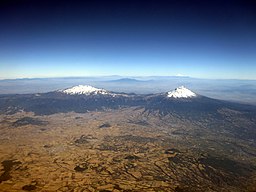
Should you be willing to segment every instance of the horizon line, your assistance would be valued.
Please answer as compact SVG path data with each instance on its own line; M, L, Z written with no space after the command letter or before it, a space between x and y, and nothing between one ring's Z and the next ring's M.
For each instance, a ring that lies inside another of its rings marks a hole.
M233 80L250 81L256 81L256 79L252 79L236 78L205 78L195 77L183 75L133 75L123 75L94 75L90 76L65 76L47 77L27 77L9 78L0 78L0 81L11 80L25 80L42 79L56 79L67 78L65 79L72 78L95 78L112 77L129 78L138 78L155 77L167 77L184 78L198 79L207 80Z

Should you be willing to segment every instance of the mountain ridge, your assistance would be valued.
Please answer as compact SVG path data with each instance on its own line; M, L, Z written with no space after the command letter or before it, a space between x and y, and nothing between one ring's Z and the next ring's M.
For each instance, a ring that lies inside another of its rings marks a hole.
M66 113L72 111L80 113L85 113L90 111L112 109L118 109L128 107L137 107L144 108L145 112L149 112L151 113L157 111L161 115L166 115L176 113L185 117L193 117L193 118L206 116L210 114L218 115L218 110L224 108L228 108L249 113L256 114L256 107L251 105L242 104L209 98L195 93L184 87L180 87L175 90L163 93L153 94L131 94L112 92L86 85L82 86L81 85L68 88L63 90L59 90L52 92L36 94L4 95L0 95L0 112L3 113L12 114L21 111L31 111L38 115L47 115L62 112Z
M109 94L109 92L104 89L101 89L93 87L89 85L79 85L77 86L73 86L73 87L62 90L58 90L61 92L72 95L83 95L100 94Z

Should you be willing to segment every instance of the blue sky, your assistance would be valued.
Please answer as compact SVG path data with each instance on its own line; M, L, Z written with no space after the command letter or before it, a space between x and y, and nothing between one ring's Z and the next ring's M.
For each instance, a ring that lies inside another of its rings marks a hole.
M53 1L42 1L24 1L0 4L0 23L2 27L0 34L0 78L64 77L79 76L118 75L128 76L173 75L182 74L188 76L201 78L256 79L256 14L251 1L215 1L200 1L153 1L107 1L98 1L94 3L85 1Z

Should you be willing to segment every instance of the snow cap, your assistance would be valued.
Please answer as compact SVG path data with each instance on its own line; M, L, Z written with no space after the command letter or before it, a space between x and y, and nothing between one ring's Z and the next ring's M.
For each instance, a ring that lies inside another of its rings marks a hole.
M181 86L172 91L167 92L167 97L180 98L187 98L196 97L197 95L195 93L188 89L183 86Z

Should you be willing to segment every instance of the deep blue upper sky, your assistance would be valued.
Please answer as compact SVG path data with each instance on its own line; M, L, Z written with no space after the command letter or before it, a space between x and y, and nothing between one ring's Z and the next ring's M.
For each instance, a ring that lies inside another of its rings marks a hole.
M1 0L0 5L0 78L43 77L75 76L114 75L172 75L181 74L194 77L211 78L256 79L256 1L215 0L211 1L201 0L171 0L167 1L155 0L142 1L138 0L119 0L115 1L103 0L80 1L48 0Z

